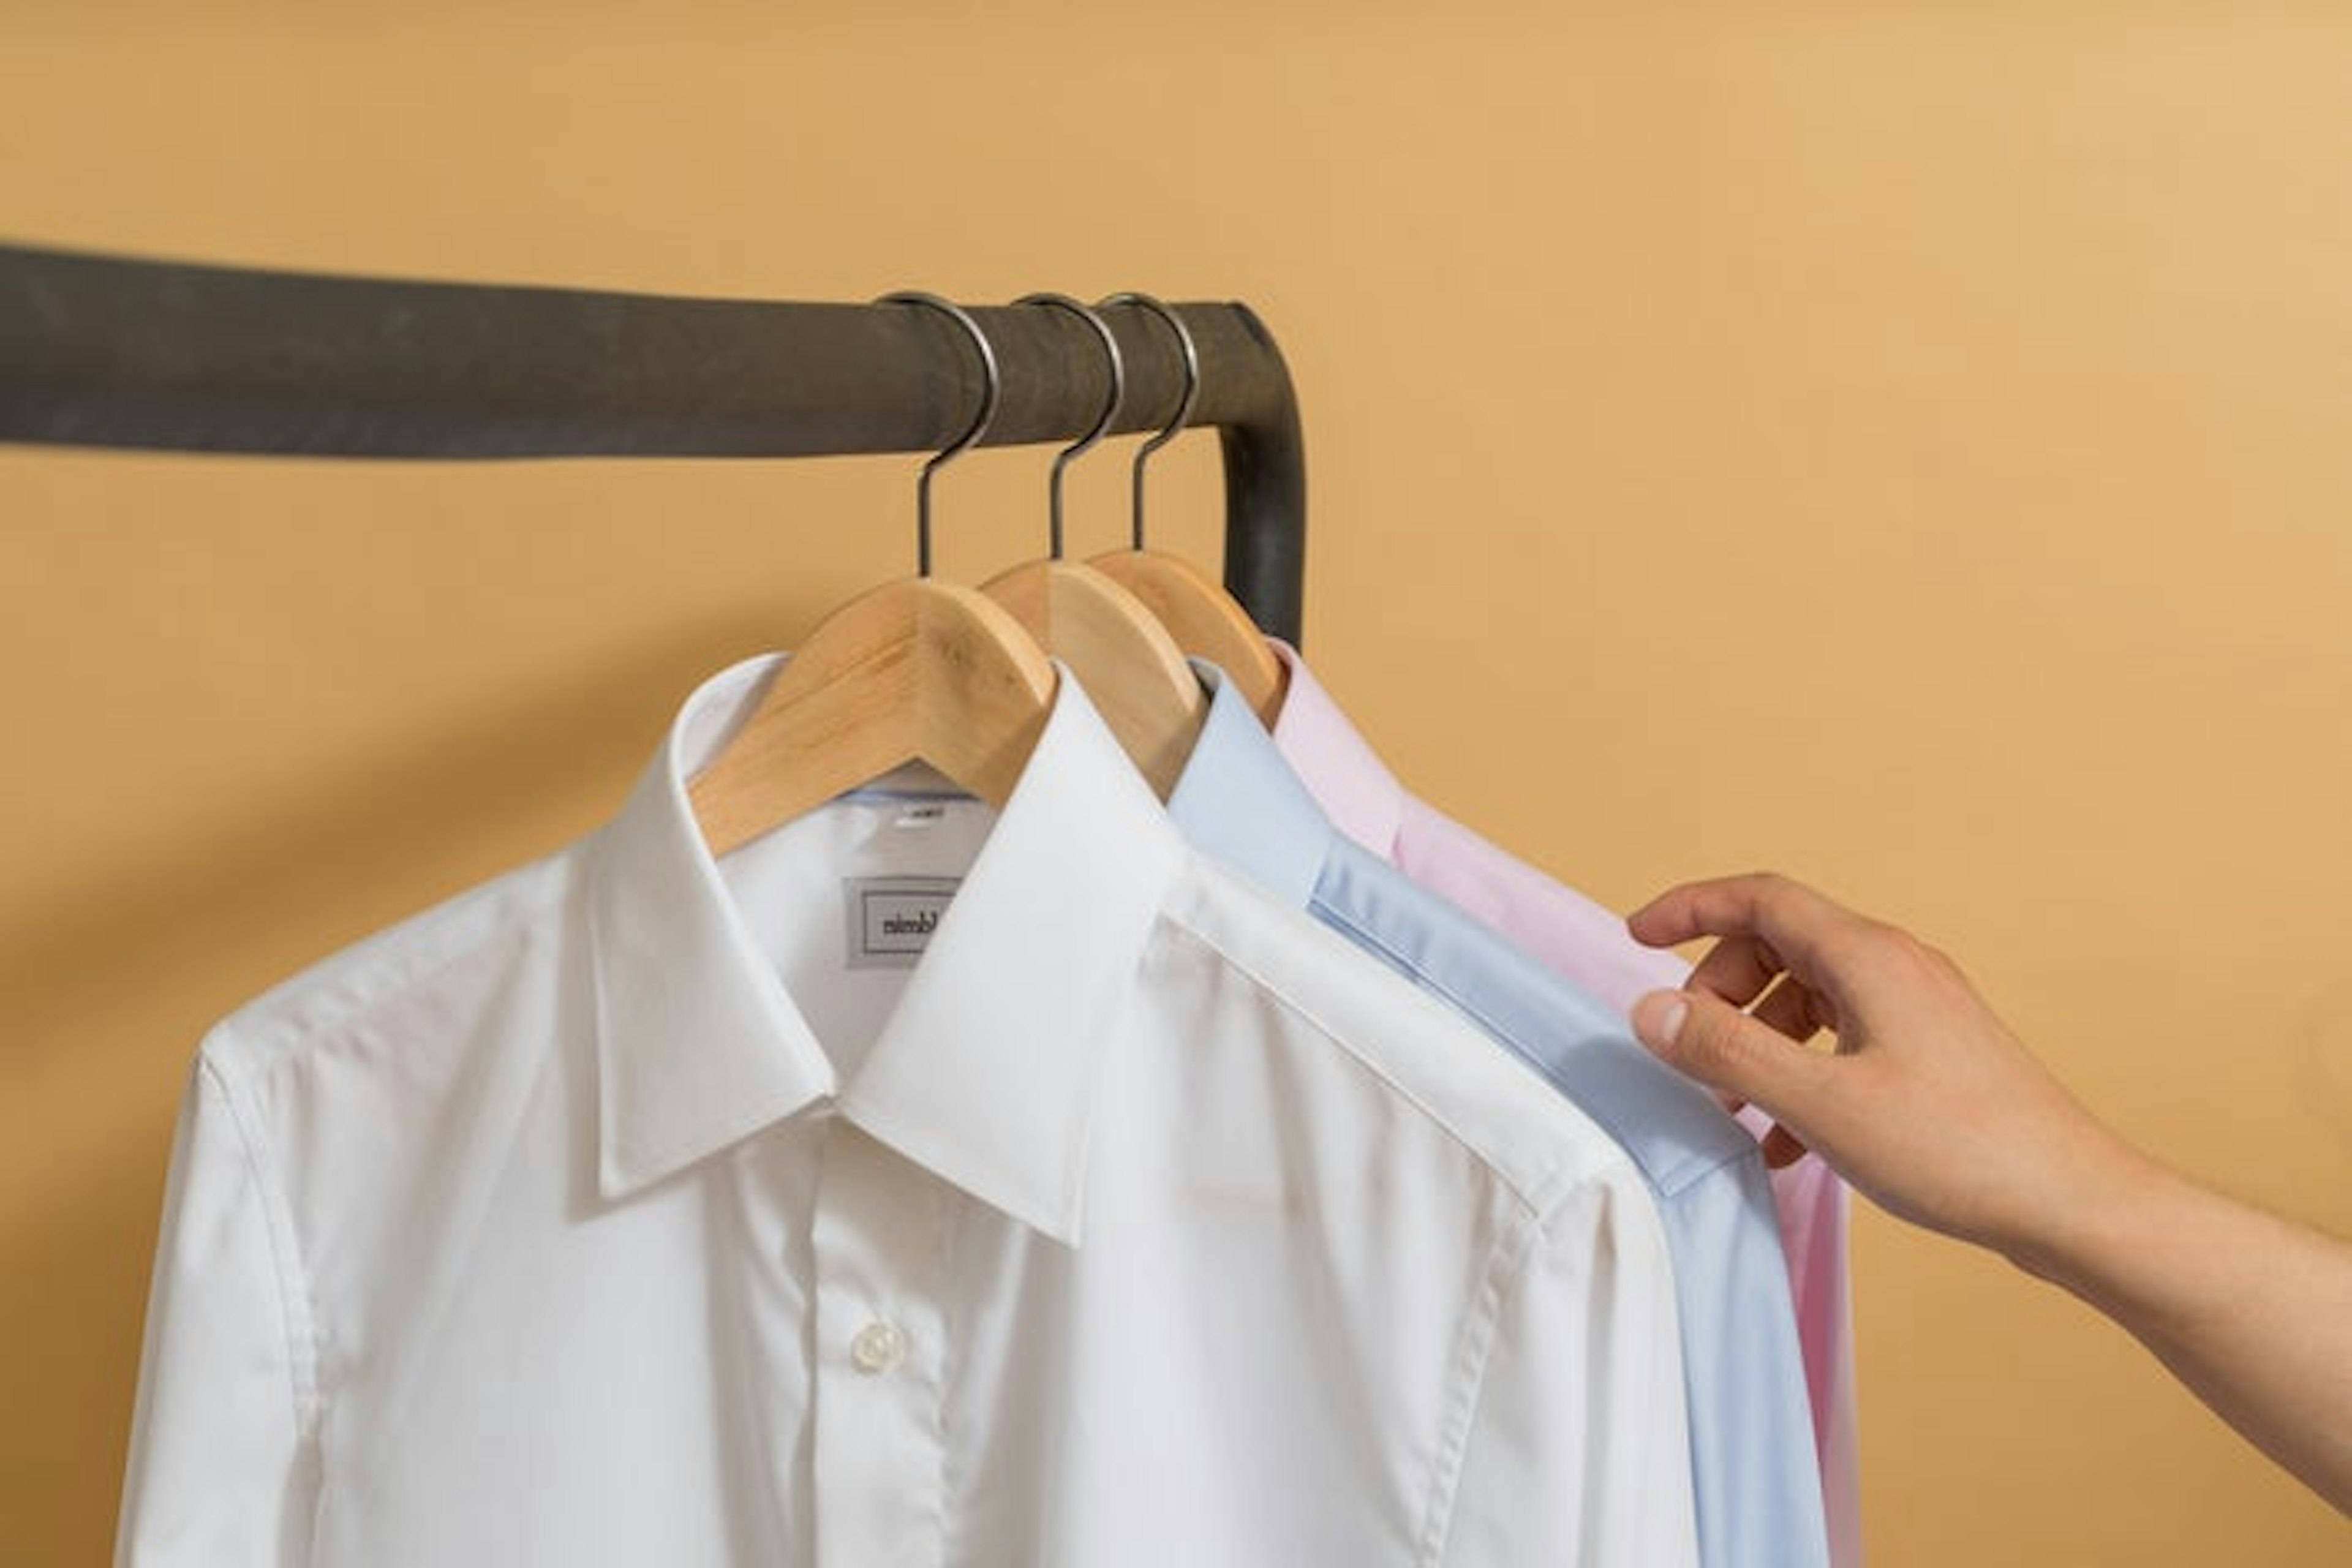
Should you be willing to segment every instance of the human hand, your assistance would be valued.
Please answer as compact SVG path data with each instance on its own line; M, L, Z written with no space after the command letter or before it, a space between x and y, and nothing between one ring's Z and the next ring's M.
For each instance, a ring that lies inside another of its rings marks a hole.
M2093 1191L2139 1160L2050 1075L1990 1009L1950 960L1902 930L1856 914L1806 886L1775 875L1752 875L1692 883L1670 889L1628 918L1631 932L1646 945L1665 947L1703 935L1718 939L1680 991L1644 995L1632 1012L1636 1035L1658 1056L1690 1076L1775 1118L1764 1152L1776 1167L1814 1149L1853 1185L1898 1217L2000 1250L2030 1268L2070 1197ZM1824 1028L1835 1033L1834 1051L1804 1046Z

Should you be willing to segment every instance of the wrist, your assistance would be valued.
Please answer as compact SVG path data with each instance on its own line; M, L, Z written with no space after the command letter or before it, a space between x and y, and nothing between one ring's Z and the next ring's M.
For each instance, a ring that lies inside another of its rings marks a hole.
M2128 1268L2148 1224L2161 1224L2167 1189L2181 1180L2172 1171L2102 1128L2066 1161L2029 1218L1996 1244L1999 1251L2019 1268L2097 1304L2106 1293L2103 1284L2120 1268Z

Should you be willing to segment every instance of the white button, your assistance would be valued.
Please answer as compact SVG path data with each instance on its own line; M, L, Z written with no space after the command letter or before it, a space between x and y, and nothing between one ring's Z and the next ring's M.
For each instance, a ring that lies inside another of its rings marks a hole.
M898 1327L887 1322L875 1321L858 1331L851 1344L851 1359L856 1368L863 1373L877 1374L897 1366L903 1359L906 1350L905 1336Z

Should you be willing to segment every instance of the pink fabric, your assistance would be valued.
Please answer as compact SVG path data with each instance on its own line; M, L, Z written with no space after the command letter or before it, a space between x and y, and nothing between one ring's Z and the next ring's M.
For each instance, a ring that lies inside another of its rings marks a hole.
M1340 832L1393 864L1413 881L1461 907L1593 995L1622 1012L1648 990L1679 987L1688 971L1678 956L1635 943L1618 914L1509 854L1408 794L1288 645L1269 639L1288 670L1287 690L1273 731L1277 746ZM1824 1163L1810 1155L1770 1176L1811 1396L1833 1565L1857 1568L1861 1562L1857 1426L1846 1231L1846 1185ZM1770 1122L1752 1110L1740 1119L1759 1139Z

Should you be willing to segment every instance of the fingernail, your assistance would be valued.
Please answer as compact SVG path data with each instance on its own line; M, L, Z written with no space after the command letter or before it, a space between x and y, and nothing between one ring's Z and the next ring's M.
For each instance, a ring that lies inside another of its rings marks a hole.
M1636 1005L1633 1019L1637 1034L1645 1043L1656 1047L1672 1048L1689 1015L1688 1000L1677 993L1660 992L1644 996Z

